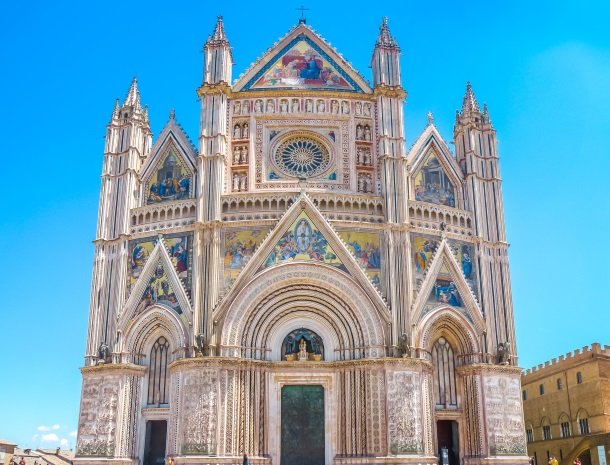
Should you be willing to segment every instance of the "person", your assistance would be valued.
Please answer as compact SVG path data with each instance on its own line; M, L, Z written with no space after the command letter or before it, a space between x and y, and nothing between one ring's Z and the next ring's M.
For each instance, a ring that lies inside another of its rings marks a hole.
M26 465L26 463L24 459L24 457L22 457L19 463L19 465Z
M581 462L579 458L578 457L573 461L573 465L581 465Z
M249 461L248 460L248 455L246 454L244 454L243 457L242 465L248 465Z

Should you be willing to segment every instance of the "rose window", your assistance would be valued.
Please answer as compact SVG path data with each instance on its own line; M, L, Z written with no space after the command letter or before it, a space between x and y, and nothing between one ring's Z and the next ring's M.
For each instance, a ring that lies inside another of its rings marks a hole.
M281 171L291 176L300 177L311 177L323 173L328 167L330 163L330 155L328 150L323 144L312 138L301 136L291 138L281 143L275 151L274 158L274 162Z

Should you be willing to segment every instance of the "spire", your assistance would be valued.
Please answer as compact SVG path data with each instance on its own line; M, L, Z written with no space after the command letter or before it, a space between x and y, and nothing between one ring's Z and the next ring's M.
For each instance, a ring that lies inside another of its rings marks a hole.
M206 45L222 45L229 44L224 30L224 25L223 21L222 16L218 16L216 24L213 32L211 36L207 39Z
M115 102L115 103L111 119L113 119L114 120L119 118L120 114L120 105L118 97Z
M380 31L377 39L376 46L389 47L394 48L398 48L398 44L394 39L391 34L388 25L388 18L384 17L381 25L380 26Z
M137 79L138 78L134 77L131 84L124 103L122 107L129 106L135 109L140 110L141 108L139 91L137 85Z
M480 109L473 91L469 80L467 83L465 95L463 101L462 112L469 111L473 111L480 112Z

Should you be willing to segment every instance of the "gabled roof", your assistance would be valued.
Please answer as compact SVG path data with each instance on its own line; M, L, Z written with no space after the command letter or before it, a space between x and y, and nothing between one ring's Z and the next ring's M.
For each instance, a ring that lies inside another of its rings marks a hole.
M430 118L429 124L410 149L407 155L407 159L409 166L410 173L416 173L424 161L428 152L431 147L435 148L437 153L442 160L443 164L447 169L450 176L455 182L462 181L463 175L460 167L455 159L452 155L447 145Z
M254 90L309 89L372 93L370 86L364 78L327 42L308 25L301 23L293 28L267 51L239 77L233 87L234 92ZM310 50L316 55L314 60L310 55Z

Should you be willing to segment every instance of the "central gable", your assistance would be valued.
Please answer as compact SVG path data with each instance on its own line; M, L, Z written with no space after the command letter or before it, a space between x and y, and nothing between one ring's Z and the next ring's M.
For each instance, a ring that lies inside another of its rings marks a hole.
M358 73L335 51L306 25L299 25L262 58L254 64L234 86L234 91L266 91L290 89L313 90L325 90L351 92L371 92L370 88Z

